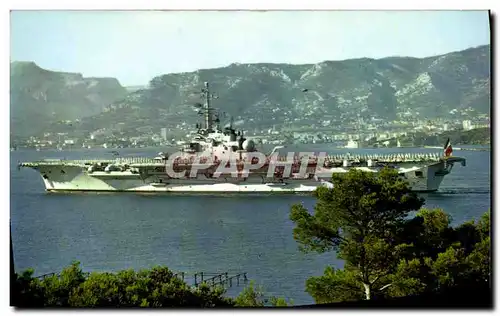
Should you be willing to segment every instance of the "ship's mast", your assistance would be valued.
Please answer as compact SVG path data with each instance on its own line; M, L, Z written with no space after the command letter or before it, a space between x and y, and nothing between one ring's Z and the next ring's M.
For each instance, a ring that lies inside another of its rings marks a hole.
M208 82L204 82L204 88L202 89L202 93L205 100L204 109L205 127L207 131L213 131L213 112L212 114L213 109L211 107L211 99L214 98L214 99L218 98L216 95L210 92L210 87Z
M210 131L212 126L212 120L210 110L210 99L211 97L209 87L209 83L207 82L204 83L205 87L204 91L205 95L205 122L207 131Z

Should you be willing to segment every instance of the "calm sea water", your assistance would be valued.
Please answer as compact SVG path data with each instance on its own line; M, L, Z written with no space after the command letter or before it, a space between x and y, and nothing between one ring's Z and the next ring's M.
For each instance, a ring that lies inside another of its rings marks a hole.
M174 270L192 273L197 271L212 272L246 272L249 278L264 286L267 293L294 299L295 304L310 304L314 301L304 290L307 277L321 275L327 265L342 267L342 262L336 259L334 253L319 254L305 254L300 252L292 236L293 223L288 218L291 204L301 203L310 208L315 204L314 197L300 195L212 196L127 194L120 193L54 194L45 193L42 180L36 171L29 169L17 170L17 162L49 158L66 158L71 159L112 157L108 150L40 151L19 150L11 153L11 217L15 265L17 272L32 267L37 275L59 271L74 260L80 261L84 271L112 271L131 268L137 269L165 265ZM446 177L439 192L424 195L427 207L440 207L452 215L455 224L481 216L490 206L490 151L456 151L455 154L467 158L467 167L456 166L451 174ZM329 149L322 145L304 145L294 149L305 151L326 151L332 153L346 153L346 149ZM121 149L121 156L155 155L159 149ZM401 152L401 149L348 149L352 153L382 153ZM405 149L405 152L435 152L440 150L418 149ZM238 293L242 288L232 287L228 292L229 296Z

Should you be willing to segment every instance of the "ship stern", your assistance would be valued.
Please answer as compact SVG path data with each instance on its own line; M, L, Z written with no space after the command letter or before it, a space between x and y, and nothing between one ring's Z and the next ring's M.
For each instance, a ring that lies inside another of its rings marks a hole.
M445 157L439 162L435 164L428 166L426 172L425 189L421 191L432 192L439 190L441 184L446 176L451 173L453 168L456 163L460 163L462 166L466 166L466 162L465 158L457 157Z

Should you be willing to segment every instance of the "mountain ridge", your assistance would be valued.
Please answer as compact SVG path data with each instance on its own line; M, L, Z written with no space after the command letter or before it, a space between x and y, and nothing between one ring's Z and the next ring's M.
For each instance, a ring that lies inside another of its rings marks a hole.
M375 61L383 59L391 59L393 58L398 59L411 59L418 60L430 58L436 58L447 55L457 53L465 52L471 50L486 48L490 48L490 44L484 44L471 47L461 50L456 50L445 53L423 57L405 56L395 55L382 57L378 58L366 57L362 57L342 59L329 59L323 60L313 63L293 63L253 62L249 63L233 62L227 65L218 67L210 67L195 69L191 71L173 72L169 72L165 74L174 74L181 75L190 73L202 70L214 70L229 67L233 65L265 65L288 66L312 66L318 64L330 62L342 62L351 61L370 60Z
M74 120L98 114L109 104L126 95L126 91L115 77L83 77L82 73L70 72L60 72L44 69L35 63L28 61L15 61L10 63L10 88L11 132L16 135L25 136L30 136L45 132L53 122L64 120Z
M479 45L470 47L462 50L455 50L445 53L444 53L422 57L394 55L377 58L367 57L363 57L340 59L328 59L310 63L301 63L257 62L244 63L238 62L233 62L224 66L215 67L207 67L196 69L190 71L174 72L169 72L165 74L185 74L197 71L198 70L211 70L229 67L229 66L234 65L252 65L256 64L269 65L280 65L285 66L289 65L296 66L310 66L321 63L328 62L336 62L353 61L366 59L371 60L389 59L393 58L412 59L418 59L435 58L450 54L464 52L468 50L472 50L485 47L490 47L490 44ZM50 69L40 67L36 62L32 61L16 60L10 61L11 65L15 63L31 63L35 65L40 68L50 72L65 73L78 73L64 70ZM127 87L143 86L143 84L133 84L124 86ZM85 77L88 78L109 78L107 77Z
M482 45L463 50L424 58L394 56L377 59L361 58L333 61L324 61L314 64L260 63L233 63L224 67L201 69L192 72L170 73L157 76L151 79L147 87L132 90L125 96L117 99L104 106L103 111L83 119L73 127L86 133L105 128L114 131L126 130L131 134L145 126L155 131L162 127L175 127L180 121L192 124L199 119L191 106L200 100L198 93L206 80L220 98L214 100L213 106L244 122L244 128L258 128L299 124L314 126L324 119L334 124L345 124L356 120L358 115L365 120L374 119L391 120L444 117L451 117L453 111L470 108L480 113L490 113L490 45Z

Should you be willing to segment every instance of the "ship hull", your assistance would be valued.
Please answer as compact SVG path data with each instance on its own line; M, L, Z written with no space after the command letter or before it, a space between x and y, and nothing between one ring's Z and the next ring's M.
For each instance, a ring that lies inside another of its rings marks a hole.
M247 178L234 178L230 176L215 178L207 178L201 175L196 178L167 179L164 174L143 176L126 172L99 172L89 173L83 168L76 166L45 165L36 167L37 171L41 174L46 190L52 192L138 192L161 193L175 192L181 193L306 193L314 191L319 186L331 186L331 173L346 173L350 168L336 168L325 170L313 179L283 179L282 182L275 179L268 179L258 176L251 176ZM400 173L409 183L412 190L420 192L437 191L446 174L451 171L450 166L446 166L442 161L430 165L418 166L406 166L406 169L400 169Z
M244 185L234 184L212 184L202 185L198 184L170 185L163 187L142 186L129 189L98 189L94 188L88 189L48 188L46 191L51 192L127 192L150 193L211 193L215 194L242 193L309 193L314 191L321 183L310 185L300 185L294 184L276 185L272 186L263 184Z

